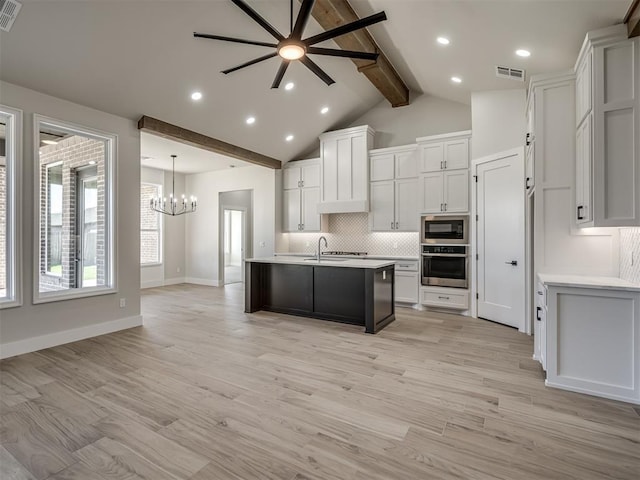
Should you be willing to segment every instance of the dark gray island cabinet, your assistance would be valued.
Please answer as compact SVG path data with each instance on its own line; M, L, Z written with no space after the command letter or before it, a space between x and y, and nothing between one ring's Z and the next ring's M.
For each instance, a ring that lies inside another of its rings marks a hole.
M376 333L395 320L394 300L394 262L374 260L352 259L325 259L319 260L279 256L275 257L250 259L246 261L245 292L245 312L249 313L264 310L365 326L365 333Z

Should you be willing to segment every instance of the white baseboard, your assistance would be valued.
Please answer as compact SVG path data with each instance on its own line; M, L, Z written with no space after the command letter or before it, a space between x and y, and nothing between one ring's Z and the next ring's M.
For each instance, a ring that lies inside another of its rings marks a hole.
M175 278L165 279L164 282L164 286L166 286L180 284L186 283L186 282L184 277L177 277Z
M143 325L143 318L140 314L136 316L128 317L114 320L49 334L18 341L0 344L0 359L7 358L69 343L118 331Z
M199 285L218 287L220 284L218 280L204 279L191 277L187 277L184 279L185 283L189 283Z

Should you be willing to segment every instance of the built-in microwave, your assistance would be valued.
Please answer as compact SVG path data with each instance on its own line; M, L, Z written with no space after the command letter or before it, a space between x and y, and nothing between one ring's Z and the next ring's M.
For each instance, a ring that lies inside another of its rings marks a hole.
M465 215L458 216L442 215L430 215L421 217L421 243L426 244L469 244L469 227L468 225L469 217Z

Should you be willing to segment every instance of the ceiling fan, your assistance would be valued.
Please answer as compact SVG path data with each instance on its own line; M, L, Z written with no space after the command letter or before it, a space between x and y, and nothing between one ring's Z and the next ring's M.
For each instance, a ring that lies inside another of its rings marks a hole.
M270 88L278 88L291 61L298 60L328 85L336 82L308 57L309 54L351 58L376 61L380 53L374 53L314 47L319 43L366 27L388 19L384 11L355 21L307 38L302 40L302 34L310 16L315 0L302 0L300 9L294 25L293 20L293 0L290 0L290 25L291 33L286 38L254 10L244 0L230 0L274 37L279 43L272 43L208 34L194 32L194 37L275 48L276 51L221 72L227 74L278 56L283 59Z

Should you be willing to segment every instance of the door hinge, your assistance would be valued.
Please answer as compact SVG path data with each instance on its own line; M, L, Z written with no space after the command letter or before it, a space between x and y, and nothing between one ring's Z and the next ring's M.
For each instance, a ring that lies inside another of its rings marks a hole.
M478 175L473 175L473 177L476 183L478 182Z
M479 299L479 293L476 293L476 299Z
M479 216L477 213L475 217L476 221L479 221Z
M476 254L476 260L479 260L479 254Z

